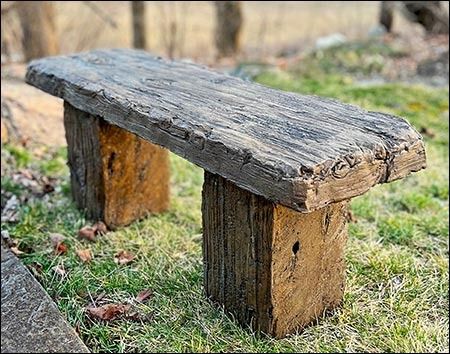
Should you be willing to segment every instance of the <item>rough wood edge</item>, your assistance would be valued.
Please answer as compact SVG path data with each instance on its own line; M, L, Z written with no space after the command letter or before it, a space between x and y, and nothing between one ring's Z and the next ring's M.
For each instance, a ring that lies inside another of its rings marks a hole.
M77 86L61 78L40 71L39 65L49 58L32 62L28 68L26 79L28 83L49 93L67 100L79 109L95 114L101 109L103 118L111 124L117 125L145 139L165 147L207 170L221 175L242 188L273 201L302 212L309 212L320 209L329 204L361 195L378 183L384 183L399 179L426 167L425 150L421 137L414 128L410 127L404 142L385 150L356 154L338 161L325 161L320 165L316 166L318 171L307 172L299 178L289 178L281 176L268 182L256 179L243 180L241 170L248 158L245 151L238 151L231 146L226 146L220 142L207 140L201 132L185 131L183 135L192 136L181 144L179 137L172 134L164 125L168 122L151 120L149 115L138 112L131 112L119 103L110 100L105 96L100 102L96 98L102 89L93 85ZM230 157L230 169L223 171L213 157L204 158L205 152L216 149L223 149ZM255 174L265 175L266 171L263 165L254 164ZM149 121L144 130L136 122ZM323 173L331 168L331 174ZM127 121L123 120L124 115L128 117Z

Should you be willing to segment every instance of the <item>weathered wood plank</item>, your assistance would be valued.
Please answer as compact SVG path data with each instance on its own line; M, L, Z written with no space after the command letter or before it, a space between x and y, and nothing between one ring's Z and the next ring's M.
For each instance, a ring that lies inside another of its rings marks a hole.
M102 119L76 109L66 102L64 106L64 120L68 150L68 157L71 176L71 191L76 204L85 211L90 218L104 221L110 228L128 224L152 212L160 212L168 209L169 199L169 170L168 151L163 148L154 145L125 130L109 124Z
M278 91L190 64L155 58L142 51L120 49L95 51L82 54L48 58L34 61L29 65L26 78L27 82L47 92L62 98L78 109L104 118L107 122L125 129L145 139L165 147L207 170L231 180L240 187L273 201L300 211L313 211L333 202L344 200L362 194L374 185L398 179L425 167L425 151L420 135L403 119L386 114L371 112L333 100Z
M202 208L203 216L203 246L205 291L208 297L224 306L225 310L232 313L239 322L277 337L281 337L300 329L322 316L323 312L334 308L341 303L344 289L345 275L344 249L347 238L346 214L347 202L336 203L311 213L302 213L271 202L242 189L221 177L205 171Z

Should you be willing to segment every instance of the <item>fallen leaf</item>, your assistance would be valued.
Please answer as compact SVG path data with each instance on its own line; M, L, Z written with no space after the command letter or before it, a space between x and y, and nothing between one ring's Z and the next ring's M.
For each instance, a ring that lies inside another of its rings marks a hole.
M135 257L132 253L127 251L121 250L115 255L114 259L115 263L121 265L125 265L131 262L132 262Z
M59 265L58 265L52 268L54 272L63 277L66 275L66 271L64 267L65 266L61 264Z
M77 250L76 253L79 258L84 262L90 262L92 259L92 254L90 250L89 249L86 249L82 250Z
M79 230L78 235L81 238L86 239L90 241L95 241L95 229L89 226L85 226Z
M14 255L15 254L16 256L26 253L24 252L19 250L18 247L14 246L15 247L11 247L10 249Z
M31 171L27 170L22 170L15 173L12 176L13 181L21 185L26 188L31 192L34 194L39 194L40 190L40 187L38 182L34 176L33 175Z
M131 306L126 304L107 304L102 306L96 307L87 307L86 309L88 313L92 316L102 320L106 320L107 321L116 319L119 316L124 314L130 310Z
M65 238L62 234L56 233L51 233L50 235L50 239L55 252L55 254L59 255L64 254L67 252L68 248L68 246L63 242Z
M101 221L98 221L98 222L94 224L92 228L93 228L96 234L106 234L108 230L107 231L107 227L105 223Z
M68 246L62 242L61 242L57 244L55 248L55 254L57 255L61 255L66 253L68 249Z
M138 294L136 297L136 301L143 303L149 299L153 294L152 290L150 289L146 289L142 291L138 293Z

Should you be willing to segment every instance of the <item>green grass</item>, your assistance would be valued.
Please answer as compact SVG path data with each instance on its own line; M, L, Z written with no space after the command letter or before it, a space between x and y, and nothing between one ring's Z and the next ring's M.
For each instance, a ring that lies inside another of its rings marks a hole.
M77 230L87 222L70 201L68 174L63 150L51 152L39 159L24 149L5 145L2 150L11 168L28 167L59 179L60 188L46 197L32 199L21 208L20 223L2 225L19 243L19 248L28 251L22 258L26 265L41 264L44 270L36 275L73 326L78 328L85 343L94 352L408 352L444 352L449 350L448 233L448 90L389 84L372 87L358 87L350 78L337 75L310 77L293 72L267 72L258 77L259 82L285 90L330 96L371 109L394 113L405 117L419 129L426 128L429 136L425 136L428 168L401 181L376 187L363 196L353 199L351 207L357 222L350 225L350 235L346 252L348 266L346 291L342 307L299 334L280 340L254 334L247 328L242 328L220 310L209 303L202 294L201 217L200 209L201 199L202 170L171 154L172 182L172 203L169 212L148 218L107 234L94 243L81 242L76 236ZM144 288L151 288L154 294L147 304L139 306L138 311L146 317L141 321L119 320L107 323L90 320L83 311L93 298L104 292L110 301L127 302ZM67 236L68 254L57 257L53 254L48 234L57 231ZM121 248L137 254L137 261L125 267L114 264L113 256ZM75 249L90 248L95 257L90 264L82 264L75 254ZM18 194L25 192L6 175L2 180L2 189ZM69 274L64 279L56 275L51 268L62 263Z

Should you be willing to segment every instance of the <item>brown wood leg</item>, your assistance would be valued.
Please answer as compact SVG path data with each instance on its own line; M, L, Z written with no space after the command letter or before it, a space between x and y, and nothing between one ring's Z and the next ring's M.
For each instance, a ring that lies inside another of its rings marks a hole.
M86 211L88 218L103 220L110 228L125 225L150 213L163 211L168 208L169 200L169 167L167 150L152 144L118 127L109 124L104 120L77 109L64 102L64 122L68 147L68 158L71 175L71 186L73 198L78 206Z
M345 275L344 249L347 237L346 215L347 202L336 203L314 212L305 214L271 202L260 196L255 195L238 187L219 176L205 171L202 208L203 218L203 245L205 290L208 297L224 306L225 310L232 313L240 323L247 325L276 337L282 337L304 327L322 315L324 311L332 309L341 303L344 289Z

